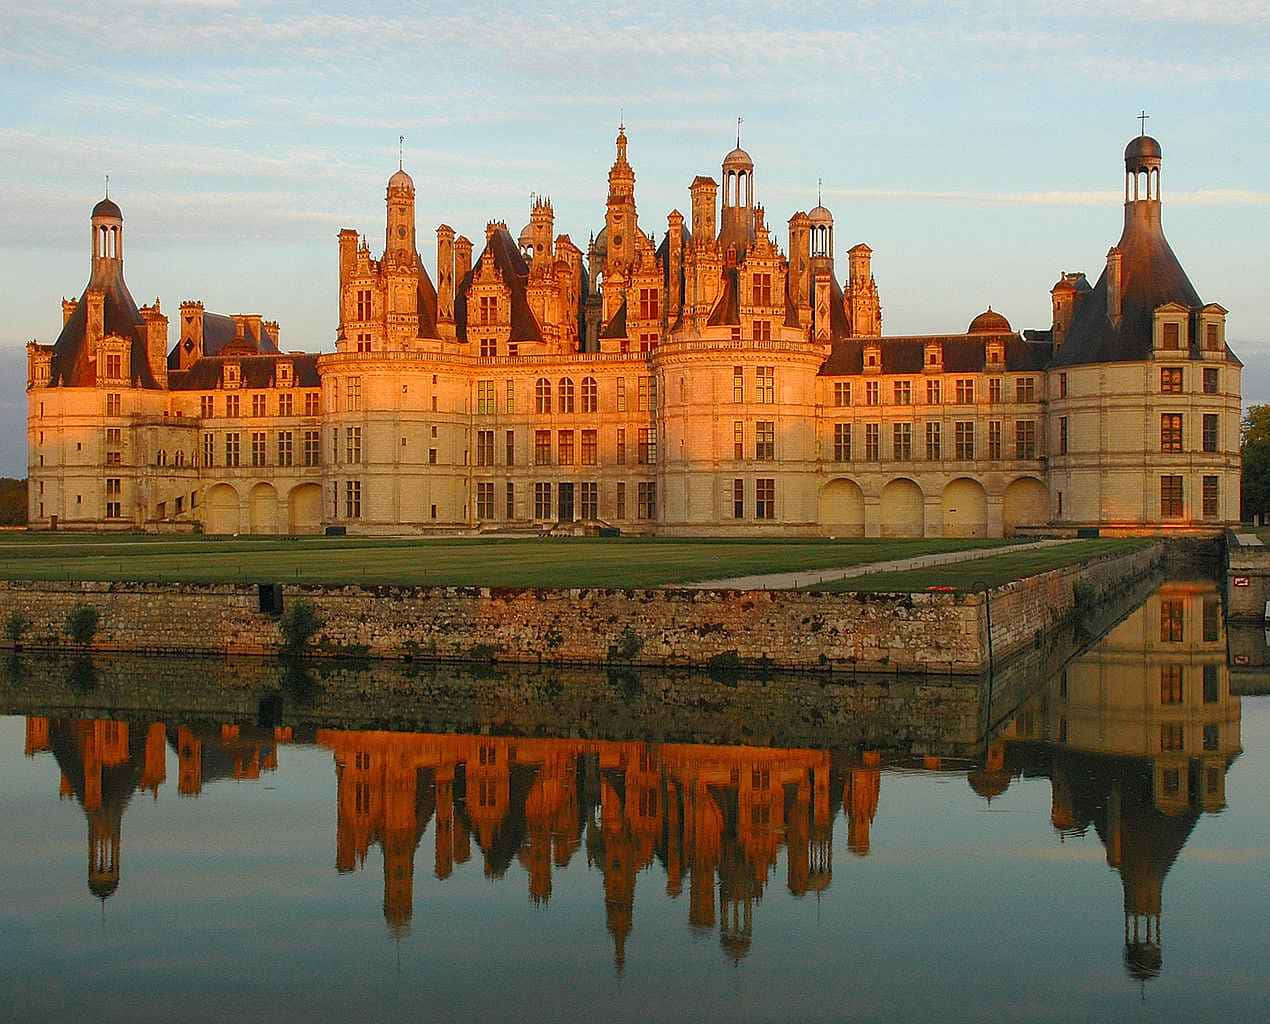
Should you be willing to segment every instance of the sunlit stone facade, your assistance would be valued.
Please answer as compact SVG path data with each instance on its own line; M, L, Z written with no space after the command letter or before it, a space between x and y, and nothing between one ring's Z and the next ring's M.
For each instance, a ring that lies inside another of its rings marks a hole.
M527 226L514 238L502 221L486 224L482 249L444 223L435 232L435 283L419 252L414 181L400 168L388 181L385 245L378 258L355 230L339 232L339 324L334 353L283 352L277 324L256 316L220 316L191 301L181 304L174 347L160 306L137 307L123 281L123 215L109 198L93 209L91 281L79 301L63 301L63 330L55 345L29 344L30 521L38 528L202 529L211 533L305 533L333 526L368 533L466 532L612 524L628 532L864 536L1001 536L1029 526L1196 532L1217 530L1238 518L1240 364L1225 344L1225 309L1201 302L1160 231L1159 145L1143 136L1126 150L1126 228L1096 286L1069 272L1053 287L1053 326L1020 333L992 309L976 316L965 331L922 337L886 336L867 244L848 249L845 280L837 276L833 216L822 205L789 217L785 251L776 244L755 194L755 164L739 145L722 160L721 182L699 175L689 184L689 218L671 210L659 243L639 222L626 133L619 130L603 225L583 249L555 230L552 202L536 196Z

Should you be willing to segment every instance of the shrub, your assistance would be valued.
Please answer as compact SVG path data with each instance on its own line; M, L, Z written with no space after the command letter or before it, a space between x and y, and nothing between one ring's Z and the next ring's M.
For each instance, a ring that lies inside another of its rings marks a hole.
M284 642L284 651L289 654L298 654L303 652L321 629L323 624L312 603L304 599L297 599L289 604L279 622L279 626Z
M76 643L83 646L87 646L91 644L96 634L99 623L99 612L94 606L83 604L78 604L67 613L65 625L67 634Z
M634 661L642 650L643 642L635 630L629 625L623 629L616 642L610 645L608 649L608 661L629 662Z
M13 610L5 620L4 631L5 638L9 645L16 649L20 647L22 638L31 625L30 621L20 610Z

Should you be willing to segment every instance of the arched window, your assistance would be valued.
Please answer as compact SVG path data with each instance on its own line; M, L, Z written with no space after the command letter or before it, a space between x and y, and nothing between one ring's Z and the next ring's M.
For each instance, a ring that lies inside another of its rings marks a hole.
M157 452L156 465L161 467L166 465L167 458L166 451L162 449Z
M174 463L177 467L183 467L185 464L185 455L183 451L179 451L175 454Z
M574 383L570 377L560 378L558 395L559 401L559 413L573 413L575 410L575 390Z
M547 414L551 413L552 398L551 385L549 380L545 378L539 378L536 383L536 410L538 414Z
M583 379L581 387L582 391L582 412L587 413L594 413L598 411L598 385L595 378L588 376Z

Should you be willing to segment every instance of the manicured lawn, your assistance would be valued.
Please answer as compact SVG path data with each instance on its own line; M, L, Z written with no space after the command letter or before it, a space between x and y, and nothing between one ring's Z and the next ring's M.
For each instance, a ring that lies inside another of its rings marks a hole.
M948 586L960 591L973 590L977 581L983 581L994 587L1100 556L1128 553L1150 544L1150 539L1085 539L1042 549L1007 552L965 562L916 570L877 573L811 586L804 589L819 591L922 592L934 586Z
M411 540L359 538L249 539L218 540L121 535L74 535L64 534L0 535L0 580L59 579L216 582L231 581L569 587L643 587L770 572L836 568L938 552L1005 544L999 540L776 540L596 538Z

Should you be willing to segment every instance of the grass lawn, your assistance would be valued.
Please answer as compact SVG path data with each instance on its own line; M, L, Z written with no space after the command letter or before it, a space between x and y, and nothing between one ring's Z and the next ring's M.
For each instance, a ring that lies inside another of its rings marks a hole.
M643 587L770 572L836 568L938 552L1004 545L1002 540L887 539L818 540L646 539L642 538L452 539L433 540L317 537L289 540L244 538L220 540L129 535L0 534L0 579L25 580L54 579L221 582L225 581L571 587Z
M984 581L994 587L1100 556L1129 553L1152 543L1148 538L1083 540L1041 549L1007 552L965 562L914 570L877 573L811 586L804 589L819 591L922 592L933 586L948 586L960 591L971 591L977 581Z

